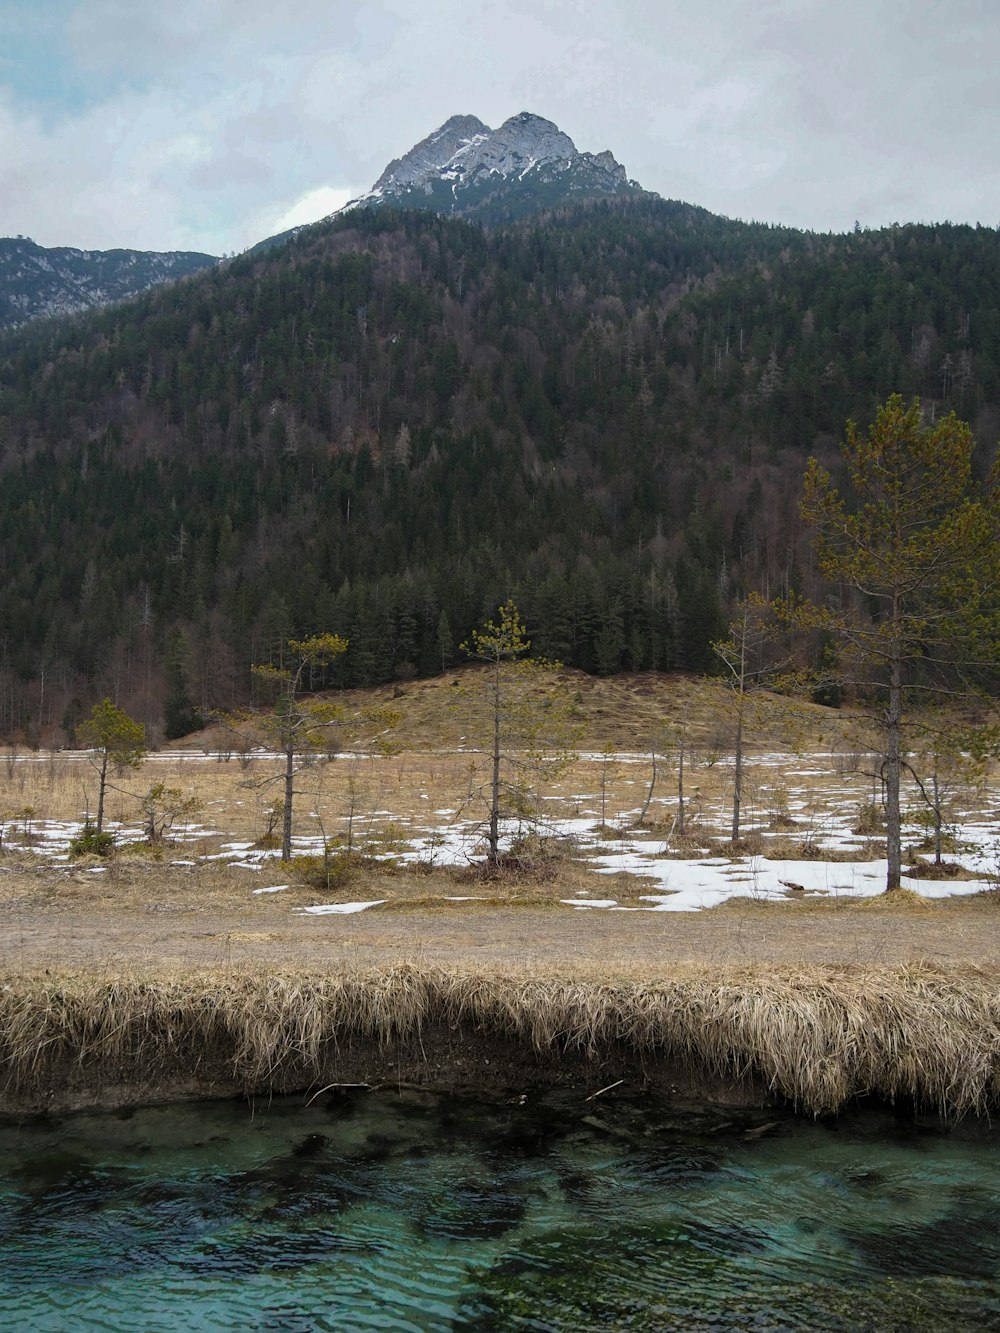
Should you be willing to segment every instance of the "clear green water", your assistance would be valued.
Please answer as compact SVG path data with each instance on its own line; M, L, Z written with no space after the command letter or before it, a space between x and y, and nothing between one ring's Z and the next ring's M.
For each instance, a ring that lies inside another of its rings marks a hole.
M263 1104L214 1103L0 1126L0 1328L24 1330L361 1330L785 1330L947 1330L1000 1328L1000 1167L989 1130L967 1126L948 1131L902 1124L886 1113L856 1114L825 1126L765 1112L680 1111L647 1099L516 1098L509 1101L398 1092L325 1094L307 1108L300 1097Z

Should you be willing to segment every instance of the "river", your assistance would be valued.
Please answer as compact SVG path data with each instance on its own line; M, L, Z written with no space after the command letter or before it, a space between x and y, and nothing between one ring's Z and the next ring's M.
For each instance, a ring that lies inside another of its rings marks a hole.
M869 1107L823 1123L775 1111L676 1106L618 1088L588 1101L563 1094L502 1098L396 1089L327 1091L315 1097L181 1105L0 1124L0 1327L23 1330L251 1330L304 1333L314 1330L695 1330L957 1330L1000 1326L1000 1171L994 1131L971 1121L950 1128Z

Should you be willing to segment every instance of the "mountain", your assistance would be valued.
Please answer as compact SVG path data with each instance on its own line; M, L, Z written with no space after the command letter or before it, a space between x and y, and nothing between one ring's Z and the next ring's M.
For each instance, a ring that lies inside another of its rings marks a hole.
M455 116L402 157L390 163L369 192L345 207L386 205L425 208L448 215L506 222L536 210L589 198L644 194L609 151L596 154L578 152L571 138L550 121L524 111L493 130L473 116Z
M147 252L132 250L91 251L65 247L45 248L24 237L0 238L0 329L13 329L39 318L74 314L120 301L169 280L184 277L216 264L218 260L207 254L192 252Z
M597 154L578 152L571 138L550 121L529 112L521 112L494 130L473 115L455 115L398 159L390 162L369 191L348 203L324 222L359 208L388 207L425 210L493 225L510 223L546 209L559 208L598 198L655 197L627 178L625 169L608 150ZM259 243L250 253L261 252L304 231L299 226Z
M609 152L579 154L572 140L550 121L525 111L492 130L475 116L455 116L387 167L368 193L346 205L344 211L365 207L417 208L496 224L520 218L538 210L601 197L640 196L644 193ZM90 251L64 247L45 248L24 237L0 239L0 330L18 328L35 319L76 314L127 299L164 282L188 276L219 263L215 257L195 252ZM300 227L260 242L250 253L261 252L300 233Z
M252 690L251 663L279 662L287 639L333 629L350 640L328 683L360 686L432 673L462 659L459 645L510 595L518 602L535 651L586 671L707 670L736 598L750 589L818 594L820 584L798 508L807 457L833 466L847 419L864 427L887 394L921 395L928 417L953 411L973 423L981 476L989 469L1000 433L1000 239L993 228L912 225L834 236L728 220L691 205L628 192L535 212L502 226L415 209L357 207L270 250L244 255L73 322L41 321L0 338L0 736L55 738L105 693L157 731L168 707L239 708ZM448 160L483 132L467 121L386 180L407 189L445 152Z

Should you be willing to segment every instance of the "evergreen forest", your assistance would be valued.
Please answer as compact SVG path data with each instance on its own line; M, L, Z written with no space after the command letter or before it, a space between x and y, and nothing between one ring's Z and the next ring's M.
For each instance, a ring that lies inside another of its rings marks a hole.
M981 476L990 468L1000 430L1000 243L995 229L941 224L824 235L728 220L688 205L646 197L586 204L492 229L423 212L357 211L118 306L74 320L37 322L0 341L0 738L68 742L95 700L109 695L159 736L183 735L205 710L237 708L251 698L254 662L280 665L288 640L333 630L350 641L321 683L359 687L438 672L462 659L458 645L509 597L517 601L535 652L589 672L708 670L735 601L751 590L768 597L818 588L799 507L807 458L814 456L838 478L838 446L849 418L864 427L889 393L921 398L927 419L953 411L972 424Z

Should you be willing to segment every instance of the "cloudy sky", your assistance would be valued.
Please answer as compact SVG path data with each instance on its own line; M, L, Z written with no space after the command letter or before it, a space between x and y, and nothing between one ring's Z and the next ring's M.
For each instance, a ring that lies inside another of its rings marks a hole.
M493 126L524 109L552 119L585 151L610 149L644 187L730 215L829 231L911 220L1000 222L1000 9L995 0L508 0L145 0L0 0L0 235L28 234L41 244L234 252L294 223L315 220L371 185L386 164L455 113L475 114Z

